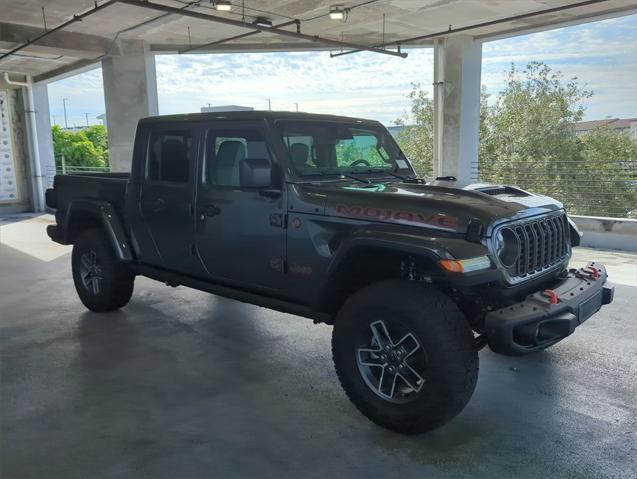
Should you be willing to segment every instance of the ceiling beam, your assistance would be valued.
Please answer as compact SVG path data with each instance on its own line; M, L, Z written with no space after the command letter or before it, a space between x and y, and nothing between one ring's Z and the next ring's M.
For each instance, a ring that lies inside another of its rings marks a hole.
M505 23L518 21L536 17L565 11L603 3L611 0L586 0L581 2L540 10L479 23L456 28L449 27L449 29L433 33L406 38L399 40L388 42L383 46L400 45L407 45L411 43L420 42L453 34L475 30ZM352 49L352 50L331 55L332 57L336 57L356 53L362 51L361 49Z
M408 54L398 51L388 50L384 48L368 46L321 37L317 35L309 35L294 31L285 30L280 28L263 26L223 17L201 13L196 11L186 10L144 0L113 0L118 3L170 13L207 21L234 26L240 28L269 33L284 36L315 43L326 46L331 46L342 48L355 49L359 51L367 51L405 58Z
M115 0L110 0L98 5L96 2L94 7L81 13L73 15L72 18L53 28L44 31L35 37L0 55L0 60L10 56L31 45L36 43L76 22L82 21L83 19L116 3Z
M78 58L91 58L108 50L111 46L112 40L104 37L76 32L58 31L53 34L43 37L36 43L30 43L28 51L33 53L56 54L61 54ZM11 43L13 48L16 44L24 44L46 32L44 29L20 24L0 22L0 43ZM119 48L115 44L110 53L119 54Z

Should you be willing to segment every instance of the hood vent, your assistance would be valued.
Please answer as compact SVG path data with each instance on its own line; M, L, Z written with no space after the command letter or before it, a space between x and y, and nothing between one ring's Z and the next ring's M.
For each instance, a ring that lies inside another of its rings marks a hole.
M507 186L490 186L488 187L475 189L477 191L493 196L503 195L523 197L530 196L530 195L522 190L513 187Z

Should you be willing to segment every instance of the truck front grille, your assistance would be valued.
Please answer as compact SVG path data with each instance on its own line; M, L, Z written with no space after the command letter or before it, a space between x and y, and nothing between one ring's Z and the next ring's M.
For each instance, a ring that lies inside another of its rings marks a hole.
M560 215L540 218L535 220L516 224L508 227L517 238L519 243L519 255L516 262L509 268L509 272L512 277L524 278L547 269L560 262L568 256L570 240L567 217L564 213Z

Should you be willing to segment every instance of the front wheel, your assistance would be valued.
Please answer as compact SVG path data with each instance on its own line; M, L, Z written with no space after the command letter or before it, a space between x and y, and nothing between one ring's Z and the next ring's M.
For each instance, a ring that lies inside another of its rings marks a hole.
M478 356L470 326L453 301L433 286L399 281L383 281L364 288L347 300L336 318L332 340L333 359L340 382L353 404L372 421L391 430L407 434L421 433L441 426L459 413L468 402L475 388L478 372Z
M72 270L75 287L78 295L83 304L91 311L100 312L112 311L120 308L128 303L132 295L135 277L126 265L118 261L108 240L103 230L99 229L91 229L82 233L75 243L72 252Z

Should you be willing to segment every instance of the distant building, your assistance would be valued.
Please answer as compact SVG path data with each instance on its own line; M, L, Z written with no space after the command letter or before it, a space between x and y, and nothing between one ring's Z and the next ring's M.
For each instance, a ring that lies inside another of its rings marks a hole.
M626 119L613 118L609 119L578 122L573 124L573 128L578 136L582 136L595 128L602 126L606 126L612 130L629 133L633 139L637 140L637 118Z
M253 111L255 108L236 105L232 105L214 106L209 105L201 108L201 113L210 112L217 112L238 111Z
M95 117L97 120L101 120L103 125L106 127L107 127L107 123L106 116L105 114L101 114Z

